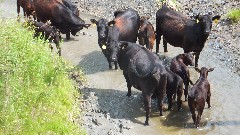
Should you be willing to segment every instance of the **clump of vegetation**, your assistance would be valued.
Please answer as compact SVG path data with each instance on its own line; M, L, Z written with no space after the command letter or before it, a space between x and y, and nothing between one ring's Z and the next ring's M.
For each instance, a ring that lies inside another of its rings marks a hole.
M13 20L0 20L0 96L0 134L85 134L80 131L79 125L76 121L79 116L79 110L77 98L80 96L77 90L73 85L73 82L68 78L67 71L71 70L70 66L59 57L51 53L47 43L39 39L32 39L33 32L23 28L21 24Z
M230 10L227 14L227 18L231 20L231 22L235 23L239 22L240 18L240 9L232 9L234 10Z

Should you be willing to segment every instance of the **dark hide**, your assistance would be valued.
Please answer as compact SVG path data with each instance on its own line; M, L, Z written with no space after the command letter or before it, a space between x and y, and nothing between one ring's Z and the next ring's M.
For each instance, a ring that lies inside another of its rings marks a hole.
M146 48L152 51L154 45L155 37L155 33L154 28L150 22L148 21L149 17L143 16L142 16L140 20L140 26L138 35L139 43L139 44L144 46L145 44L146 46Z
M199 66L198 65L198 61L200 53L201 52L208 37L211 31L212 23L212 21L216 19L220 19L220 16L216 16L212 17L211 15L205 15L201 16L199 15L195 17L195 21L188 18L180 13L168 8L165 4L162 8L157 11L156 16L156 53L159 53L159 46L161 37L163 34L163 38L164 52L167 52L167 43L168 43L176 47L180 47L184 49L184 53L192 52L196 52L195 63L195 67Z
M190 75L188 65L193 66L194 64L193 58L194 60L194 58L192 53L183 53L185 54L180 54L173 58L170 66L170 70L175 73L179 75L183 80L185 86L184 93L185 97L185 101L187 101L188 89L189 83L191 83L193 85L192 81L190 79Z
M32 22L29 23L32 24L35 28L35 32L34 37L41 37L39 38L46 40L44 41L48 40L50 42L54 42L58 51L59 56L61 56L61 50L60 46L61 38L60 32L55 28L57 27L51 26L48 24L41 22L32 21ZM53 50L52 46L50 46L51 50Z
M66 37L68 41L70 38L70 32L74 35L84 27L87 28L91 25L89 24L85 24L85 22L75 14L66 6L64 5L62 1L56 0L33 0L34 5L36 14L37 17L40 21L45 22L48 20L50 20L52 25L54 26L62 32L60 33L67 34Z
M109 22L105 19L101 19L97 21L94 19L89 20L94 24L98 25L97 26L98 36L98 42L99 46L101 49L105 57L106 57L109 64L109 69L112 69L111 60L110 61L109 46L107 49L107 41L109 28L108 23ZM118 68L116 60L114 63L115 65L115 69L119 69Z
M109 52L111 62L116 62L117 60L117 54L119 49L118 46L118 41L126 41L135 43L137 40L138 31L140 24L140 18L137 11L134 10L130 8L131 9L129 9L125 11L116 11L114 14L116 18L112 21L109 22L109 30L108 34L107 47L110 49ZM114 26L111 26L112 25Z
M19 17L20 11L20 7L24 8L23 9L24 17L27 16L28 18L31 14L34 18L35 19L34 9L33 2L32 0L17 0L17 12Z
M199 68L195 68L196 71L200 73L200 76L196 83L193 86L189 92L188 106L189 106L192 116L192 118L197 129L199 127L200 119L201 121L201 116L203 112L205 106L205 102L209 103L208 104L208 108L211 108L210 101L211 94L210 89L210 85L207 79L208 73L214 70L213 68L207 69L206 67L202 67L201 70ZM198 113L197 118L195 112L196 110Z
M154 92L158 98L159 108L160 112L160 116L162 116L163 99L166 92L167 78L166 71L162 63L156 55L145 48L137 44L129 42L121 41L123 42L118 43L119 45L118 62L120 69L123 70L123 74L125 78L127 83L128 91L127 96L131 96L131 88L132 86L141 91L143 96L146 113L146 118L145 125L149 125L149 117L151 110L151 96L152 96Z
M173 98L175 101L175 96L177 93L177 98L178 112L181 109L182 101L181 99L183 91L183 82L182 78L178 75L172 72L170 69L166 68L167 74L167 85L166 92L168 100L168 109L171 110L172 108L173 102Z

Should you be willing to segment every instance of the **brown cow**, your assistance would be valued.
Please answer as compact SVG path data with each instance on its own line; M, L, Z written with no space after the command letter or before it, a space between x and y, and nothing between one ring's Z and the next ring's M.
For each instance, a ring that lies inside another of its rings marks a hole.
M33 15L34 19L35 19L34 9L33 2L32 0L17 0L17 10L18 16L19 18L20 10L20 5L23 9L24 17L30 17L28 16Z
M200 73L200 76L196 83L193 86L189 92L188 105L190 109L192 116L192 118L197 129L199 127L200 119L201 121L201 116L203 112L205 106L205 102L209 103L208 104L208 108L210 108L211 107L210 102L211 93L210 90L210 85L207 79L208 73L214 70L214 68L207 69L206 67L202 67L201 70L199 68L195 68L196 71ZM195 110L197 110L198 114L196 119L196 117Z
M185 87L184 92L185 97L185 101L187 101L188 89L189 84L190 82L193 86L192 80L191 82L190 77L189 68L186 66L191 65L189 66L194 66L194 62L193 60L194 58L192 53L183 53L185 54L180 54L173 58L170 66L170 70L175 73L177 74L183 79Z
M87 28L91 25L89 24L85 24L84 20L83 20L74 13L69 7L65 5L63 1L55 0L33 0L34 5L36 14L37 17L40 21L45 22L48 20L50 20L53 26L54 26L62 32L60 33L66 34L66 39L69 40L70 38L70 31L72 35L76 35L76 33L82 29L83 29L83 27Z
M155 37L154 27L152 25L148 20L150 18L147 16L142 16L140 19L140 26L138 36L140 46L141 45L146 45L146 48L152 51L154 45Z

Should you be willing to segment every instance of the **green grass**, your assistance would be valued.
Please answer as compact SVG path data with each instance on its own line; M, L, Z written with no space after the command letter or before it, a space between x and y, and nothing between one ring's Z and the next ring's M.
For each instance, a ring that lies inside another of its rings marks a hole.
M240 9L232 9L234 10L230 10L227 14L227 18L229 19L234 23L235 23L239 22L240 18Z
M79 119L80 112L77 99L79 95L78 91L74 88L73 82L68 78L67 71L71 69L69 65L56 55L53 55L50 51L48 45L39 39L33 39L32 36L33 32L23 28L21 24L13 20L0 20L0 95L0 134L21 134L25 135L40 134L86 134L80 131L79 123L75 122Z

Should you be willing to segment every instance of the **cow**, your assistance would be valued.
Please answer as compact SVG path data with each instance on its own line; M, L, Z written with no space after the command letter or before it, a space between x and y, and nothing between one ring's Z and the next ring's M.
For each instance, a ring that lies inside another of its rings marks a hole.
M118 41L119 49L117 56L119 66L122 71L123 69L123 74L126 80L128 89L127 96L130 97L131 95L131 88L132 86L141 91L143 96L145 109L146 111L146 116L145 125L149 125L149 117L151 110L151 96L152 96L154 92L158 98L159 108L160 112L160 116L163 116L162 108L163 106L163 99L166 93L167 77L167 73L165 68L162 63L162 61L158 58L156 54L153 53L144 47L135 43L128 42L124 41L120 41L119 43Z
M142 16L140 19L140 26L139 30L138 35L139 44L142 45L146 45L146 48L152 51L154 45L155 37L155 33L153 25L148 21L149 17L150 16Z
M56 46L57 50L57 54L58 53L60 57L61 55L61 46L60 48L61 37L60 32L55 28L57 27L52 26L51 27L49 22L46 23L34 21L31 21L30 24L32 24L34 26L35 34L34 32L34 37L41 37L39 38L46 40L44 41L48 40L50 42L54 42ZM53 50L53 48L54 47L50 46L51 50Z
M18 18L20 15L19 16L20 12L20 7L24 8L23 9L24 17L27 17L28 18L31 14L34 18L35 20L34 8L33 1L31 0L17 0L17 8Z
M96 24L98 33L98 44L102 51L104 55L107 59L109 65L109 69L113 69L112 68L109 52L108 50L110 49L108 47L107 49L107 45L108 31L109 31L108 26L109 28L108 23L108 21L106 19L102 18L98 20L98 21L94 19L90 19L90 21L94 24ZM114 62L115 66L115 69L118 69L117 62L117 61ZM110 29L112 29L111 27Z
M185 86L184 93L185 97L185 101L187 101L188 90L189 82L192 86L193 85L192 80L191 82L190 75L188 65L193 66L194 66L194 60L193 60L194 58L193 53L183 53L185 54L180 54L173 58L170 65L170 70L175 73L179 75L183 80Z
M108 25L109 26L107 42L107 47L110 59L110 61L115 63L117 62L117 54L119 49L118 45L118 41L126 41L136 43L138 34L138 30L140 25L140 18L138 12L130 8L124 11L118 11L114 12L115 19L109 22ZM116 67L115 67L115 69L119 69ZM114 65L117 66L116 64Z
M84 28L83 27L87 28L91 25L89 24L85 24L84 20L83 20L79 17L70 9L65 5L64 5L63 1L57 0L33 0L34 5L36 14L37 17L40 21L45 22L48 20L50 20L53 26L60 30L61 33L66 34L66 39L69 40L70 38L70 33L75 36L77 32Z
M208 108L211 108L210 99L211 96L210 87L209 81L207 80L208 72L212 72L214 69L215 68L211 68L209 69L205 67L203 67L200 69L196 67L195 70L200 73L200 76L196 83L193 86L189 92L189 94L188 105L192 115L192 118L194 122L196 128L198 128L205 105L205 102L207 102L208 106ZM198 113L197 118L195 112L197 110Z
M166 73L167 77L167 84L166 91L168 102L168 109L171 110L172 108L173 102L173 98L175 101L175 96L177 93L177 98L178 112L181 109L182 101L181 99L183 91L183 82L182 78L178 75L174 73L168 68L166 66L167 75Z
M63 4L67 7L77 16L79 16L79 10L76 5L75 5L69 0L60 0L58 1L62 1Z
M185 54L186 53L190 52L194 52L196 53L195 62L195 67L198 67L198 61L200 53L201 52L208 37L211 31L212 25L212 21L215 20L219 20L221 16L217 15L213 17L212 16L207 14L205 15L197 15L194 20L192 20L178 12L173 10L169 8L164 4L163 3L163 7L157 11L156 16L156 53L159 53L159 46L161 37L163 34L163 40L164 52L167 52L167 43L168 43L175 47L179 47L183 48Z

